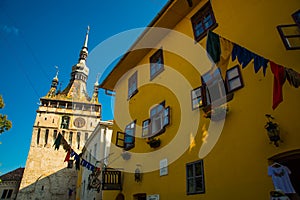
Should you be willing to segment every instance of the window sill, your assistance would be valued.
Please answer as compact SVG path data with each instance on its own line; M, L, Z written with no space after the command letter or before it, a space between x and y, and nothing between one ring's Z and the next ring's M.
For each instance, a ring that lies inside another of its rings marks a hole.
M128 96L127 100L129 100L135 95L138 93L138 89L136 89L132 94Z

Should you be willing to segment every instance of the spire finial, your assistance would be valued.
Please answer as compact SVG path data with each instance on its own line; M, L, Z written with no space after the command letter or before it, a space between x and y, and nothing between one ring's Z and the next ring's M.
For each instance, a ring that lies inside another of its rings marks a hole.
M56 73L55 78L58 78L59 68L58 66L55 66L56 70Z
M97 86L100 84L98 82L99 80L100 73L97 73L96 80L94 85Z
M84 43L84 46L82 47L87 48L88 41L88 37L90 28L89 24L87 27L86 35Z

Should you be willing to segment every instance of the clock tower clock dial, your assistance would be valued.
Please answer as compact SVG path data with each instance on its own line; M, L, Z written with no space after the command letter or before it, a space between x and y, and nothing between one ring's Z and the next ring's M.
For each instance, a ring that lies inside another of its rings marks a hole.
M85 125L85 121L84 118L80 117L79 117L75 119L73 123L75 127L80 128L84 126Z

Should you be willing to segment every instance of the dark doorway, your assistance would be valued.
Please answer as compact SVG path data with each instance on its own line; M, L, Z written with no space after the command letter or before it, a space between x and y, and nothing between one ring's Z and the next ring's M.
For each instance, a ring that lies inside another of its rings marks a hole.
M286 152L281 153L274 156L268 159L274 162L277 162L284 166L288 167L291 172L290 176L289 174L290 180L297 194L293 194L290 196L289 194L290 199L293 200L300 200L300 195L299 197L300 191L300 149L296 149L298 150L294 150Z

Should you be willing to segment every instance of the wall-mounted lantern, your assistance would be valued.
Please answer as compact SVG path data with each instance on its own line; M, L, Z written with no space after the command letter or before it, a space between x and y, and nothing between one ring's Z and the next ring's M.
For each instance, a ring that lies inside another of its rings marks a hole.
M270 143L274 143L274 144L277 148L279 145L279 143L277 142L281 141L280 136L280 132L279 127L277 123L271 121L275 118L270 115L271 114L267 114L264 116L266 116L268 120L265 126L265 128L267 131L268 136L270 141Z
M139 164L136 165L137 167L135 171L134 177L136 182L141 182L142 180L141 165Z

